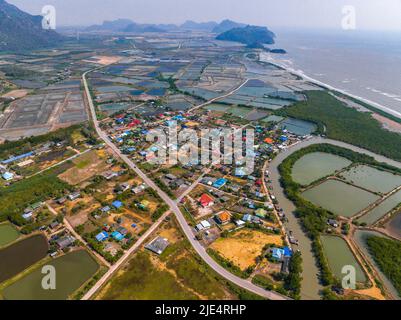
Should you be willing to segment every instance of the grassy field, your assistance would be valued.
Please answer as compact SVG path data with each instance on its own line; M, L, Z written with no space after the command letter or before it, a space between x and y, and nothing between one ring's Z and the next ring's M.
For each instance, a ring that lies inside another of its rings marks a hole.
M329 138L346 142L369 150L396 160L401 160L401 135L397 133L385 130L379 122L373 118L370 113L363 113L347 106L325 91L310 91L306 93L308 98L306 102L301 102L291 107L285 108L280 111L283 115L313 122L318 124L320 133L324 133L326 127L326 133Z
M107 284L96 299L113 300L121 300L132 299L136 300L153 299L181 300L190 299L234 299L239 298L237 294L214 274L192 250L189 244L175 228L165 227L161 234L164 237L168 238L171 243L169 247L159 256L143 249L135 255L122 271Z
M20 235L19 231L15 229L12 225L8 223L3 223L5 224L0 224L0 248L18 239Z
M90 151L77 158L73 159L74 166L60 175L59 178L64 181L72 185L76 185L106 170L108 166L104 160L102 154L98 151Z

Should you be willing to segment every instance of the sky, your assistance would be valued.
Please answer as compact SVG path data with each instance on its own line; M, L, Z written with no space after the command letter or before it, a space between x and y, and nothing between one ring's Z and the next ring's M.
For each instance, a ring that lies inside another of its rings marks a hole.
M344 16L342 11L344 6L351 5L355 8L355 25L358 30L375 30L379 31L388 30L401 31L401 0L5 0L32 14L40 14L43 5L52 5L56 8L57 16L57 25L62 26L84 26L101 23L105 20L113 20L119 18L128 18L140 23L172 23L179 24L186 20L203 21L220 21L227 18L244 23L272 27L341 29Z

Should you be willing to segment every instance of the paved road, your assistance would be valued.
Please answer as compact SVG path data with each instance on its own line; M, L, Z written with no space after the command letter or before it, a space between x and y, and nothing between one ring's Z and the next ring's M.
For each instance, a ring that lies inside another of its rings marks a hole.
M161 198L170 208L175 215L185 235L199 256L216 272L222 277L243 288L249 291L271 300L290 300L290 298L274 292L265 290L251 283L250 281L242 279L232 274L222 267L209 256L203 246L196 240L192 231L185 219L176 202L173 200L164 192L143 172L133 163L133 161L123 154L120 151L108 137L100 128L96 115L95 109L89 90L86 78L86 75L92 71L88 71L82 76L94 126L99 136L113 151L120 158L151 188L156 191ZM83 297L87 299L91 297L101 285L96 285ZM103 283L110 277L112 273L118 269L113 267L112 271L109 270L108 274Z
M334 145L352 150L359 153L366 154L373 157L378 161L387 163L396 167L401 168L401 163L373 153L369 151L343 142L319 137L315 137L308 140L303 141L283 151L277 155L269 165L270 179L272 180L273 192L277 199L281 208L283 208L289 221L285 225L286 230L291 230L299 241L299 249L302 253L303 261L303 277L301 295L303 299L319 299L319 292L322 288L319 282L319 269L316 265L316 261L312 249L312 244L310 240L304 233L298 220L293 213L296 209L294 205L285 195L280 183L280 175L278 171L278 166L288 157L295 152L311 145L325 143Z

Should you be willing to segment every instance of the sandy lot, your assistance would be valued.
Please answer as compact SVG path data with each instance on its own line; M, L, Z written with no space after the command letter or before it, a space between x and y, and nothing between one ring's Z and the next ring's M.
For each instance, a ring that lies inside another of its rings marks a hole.
M96 57L91 57L95 60L97 60L96 63L103 65L109 65L117 62L121 60L123 58L116 56L94 56ZM92 62L94 61L83 60L86 62Z
M13 90L3 95L2 97L6 98L10 98L12 97L16 99L21 98L26 96L29 92L28 90L20 89L16 90Z
M278 246L282 246L283 242L280 235L269 235L258 231L250 230L242 230L227 238L220 238L211 245L210 248L217 251L223 257L231 261L243 270L255 264L255 258L259 256L262 252L263 247L267 244L274 244Z
M384 127L390 131L401 133L401 124L387 118L378 114L375 113L371 116L383 124Z

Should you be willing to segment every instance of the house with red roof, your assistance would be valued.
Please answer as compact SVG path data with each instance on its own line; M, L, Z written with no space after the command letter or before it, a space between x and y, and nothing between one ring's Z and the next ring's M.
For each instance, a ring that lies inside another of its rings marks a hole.
M213 197L212 197L207 194L203 194L198 200L202 207L206 208L214 205L214 201Z

